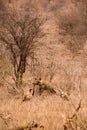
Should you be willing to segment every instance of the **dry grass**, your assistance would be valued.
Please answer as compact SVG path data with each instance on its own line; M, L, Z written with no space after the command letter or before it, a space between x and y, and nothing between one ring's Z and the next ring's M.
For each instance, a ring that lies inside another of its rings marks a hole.
M64 37L59 34L59 29L57 30L55 21L55 17L52 12L48 12L48 14L46 14L45 10L41 10L46 17L49 18L45 24L43 28L45 33L49 33L40 41L41 45L35 53L36 53L36 57L38 58L39 62L34 64L32 73L30 73L30 66L27 66L27 70L24 76L22 90L19 90L19 94L23 91L23 95L21 94L20 95L15 91L14 87L14 83L12 79L12 73L4 75L5 78L0 83L0 130L74 130L87 130L87 75L87 48L86 46L77 53L73 54L72 53L68 48L67 50L66 44L69 40L69 36L67 36L65 40ZM40 95L36 94L29 100L23 102L23 96L28 94L30 89L34 86L32 84L35 77L39 78L39 76L48 81L56 91L59 95L51 94L44 92ZM1 70L0 77L0 82L2 78L2 72L10 72L9 68L8 70L8 64L10 69L10 63L5 57L1 59L0 60L0 72ZM63 45L60 39L62 36L62 42L64 39L64 43ZM80 98L81 100L81 105L79 105L80 103ZM86 40L84 37L84 38L86 43ZM34 125L37 124L36 126Z

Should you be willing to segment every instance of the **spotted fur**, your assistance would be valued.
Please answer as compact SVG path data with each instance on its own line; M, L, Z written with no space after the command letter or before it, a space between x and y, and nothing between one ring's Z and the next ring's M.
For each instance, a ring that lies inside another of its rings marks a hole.
M57 94L56 93L56 92L52 87L49 82L45 81L47 80L42 80L40 77L39 79L35 79L34 85L36 86L37 84L39 87L39 94L41 95L45 90L51 93Z

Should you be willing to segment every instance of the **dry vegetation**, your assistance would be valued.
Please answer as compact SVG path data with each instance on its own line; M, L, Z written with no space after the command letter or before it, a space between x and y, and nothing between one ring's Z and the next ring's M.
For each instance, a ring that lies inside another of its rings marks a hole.
M0 0L0 130L87 130L87 73L87 1L85 0L35 0Z

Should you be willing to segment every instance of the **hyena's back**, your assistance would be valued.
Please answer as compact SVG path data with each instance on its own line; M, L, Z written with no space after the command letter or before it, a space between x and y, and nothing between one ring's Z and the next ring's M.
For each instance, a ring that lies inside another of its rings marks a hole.
M56 95L56 92L49 82L45 81L46 80L41 80L39 84L41 88L48 91L52 93L55 93Z

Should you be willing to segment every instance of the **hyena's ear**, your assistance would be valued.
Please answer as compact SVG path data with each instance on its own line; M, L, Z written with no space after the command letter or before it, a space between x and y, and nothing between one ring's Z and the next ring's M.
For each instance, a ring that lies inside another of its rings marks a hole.
M41 80L41 78L38 79Z
M34 79L37 80L37 78Z

